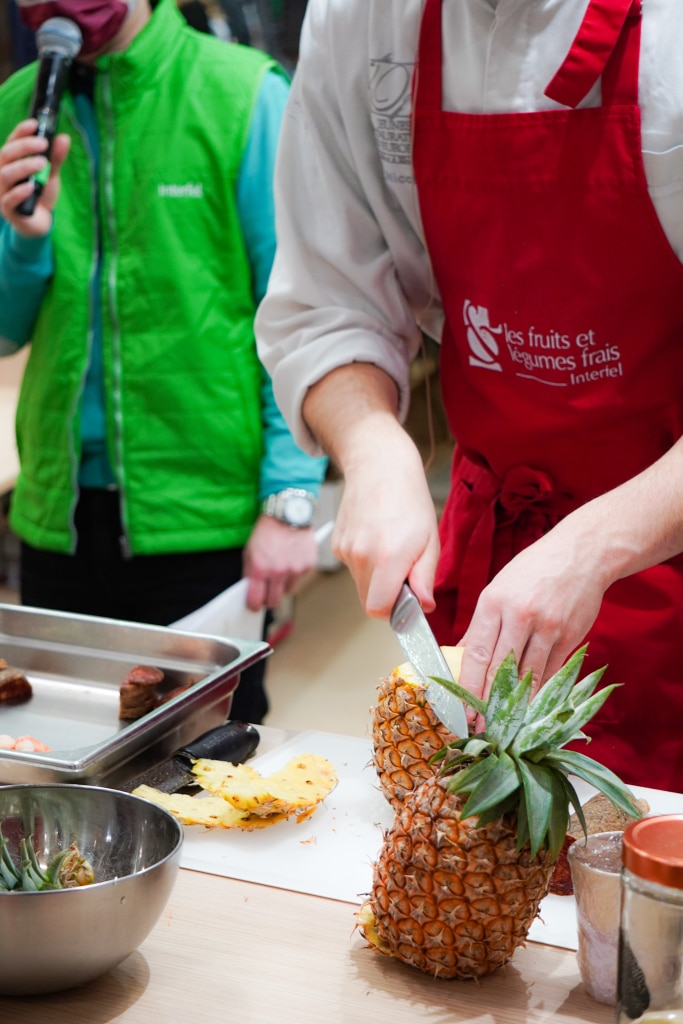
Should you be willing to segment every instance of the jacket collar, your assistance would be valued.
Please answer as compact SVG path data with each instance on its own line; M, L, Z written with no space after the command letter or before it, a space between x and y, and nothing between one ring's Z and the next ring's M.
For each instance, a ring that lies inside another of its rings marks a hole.
M149 89L161 77L181 46L186 23L176 4L176 0L158 0L153 5L152 17L124 51L103 55L96 60L97 71L111 74L117 104L135 101L140 92Z

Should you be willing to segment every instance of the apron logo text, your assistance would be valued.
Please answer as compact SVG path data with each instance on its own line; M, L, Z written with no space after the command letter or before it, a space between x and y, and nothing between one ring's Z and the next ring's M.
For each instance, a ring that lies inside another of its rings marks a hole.
M469 351L469 366L503 372L503 363L501 359L501 342L510 359L515 375L551 386L564 387L597 382L601 380L623 376L620 347L614 344L600 345L593 330L583 331L573 335L555 330L543 331L533 325L524 330L511 327L506 321L492 327L488 308L465 300L463 314Z

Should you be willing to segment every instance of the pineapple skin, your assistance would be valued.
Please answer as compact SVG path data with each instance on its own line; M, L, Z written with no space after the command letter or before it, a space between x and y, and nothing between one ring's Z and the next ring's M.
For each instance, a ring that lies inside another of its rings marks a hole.
M358 912L359 929L373 947L437 978L472 979L485 976L510 960L515 950L522 944L548 890L554 865L545 849L532 858L529 847L516 851L516 819L500 819L478 829L475 818L460 819L464 798L446 791L448 780L432 777L407 795L392 827L388 831L375 866L371 896Z
M376 706L372 709L371 726L373 745L373 762L383 794L396 811L400 810L404 800L420 783L434 777L440 766L428 764L431 757L455 738L432 711L426 699L426 686L415 673L409 662L396 667L378 685Z

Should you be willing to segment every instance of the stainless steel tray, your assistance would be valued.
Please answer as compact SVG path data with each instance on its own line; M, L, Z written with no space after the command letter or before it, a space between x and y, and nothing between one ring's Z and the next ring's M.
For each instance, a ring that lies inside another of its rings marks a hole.
M0 704L0 734L35 736L51 748L49 754L0 750L0 783L65 782L113 785L170 756L179 747L226 720L241 671L272 652L268 643L184 632L175 629L0 603L0 654L11 666L22 669L32 684L33 696L26 703L14 706ZM164 671L167 691L190 682L190 688L134 722L119 721L119 685L136 664L154 665Z

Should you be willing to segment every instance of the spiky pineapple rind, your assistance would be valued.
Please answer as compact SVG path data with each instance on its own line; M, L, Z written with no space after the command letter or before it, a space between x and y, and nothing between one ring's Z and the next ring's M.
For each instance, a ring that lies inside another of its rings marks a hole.
M433 776L438 770L433 764L434 755L454 738L432 710L426 698L426 685L411 669L409 662L397 667L379 683L377 703L372 710L373 761L382 792L395 810L399 809L406 796L421 782Z
M529 849L515 850L515 817L504 817L486 824L464 816L464 799L448 791L447 780L436 777L426 781L409 794L386 837L375 866L372 893L359 912L358 922L362 932L375 948L436 977L466 979L483 977L509 961L526 936L547 891L552 870L549 853L543 849L533 858Z

